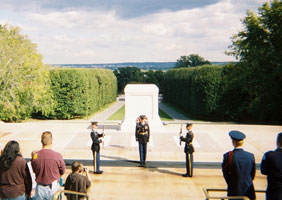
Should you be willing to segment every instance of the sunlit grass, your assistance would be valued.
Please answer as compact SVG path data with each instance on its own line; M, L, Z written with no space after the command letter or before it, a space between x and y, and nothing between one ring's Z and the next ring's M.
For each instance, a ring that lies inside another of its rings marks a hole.
M125 106L122 106L121 108L108 118L108 120L122 120L125 114ZM173 120L168 114L163 111L164 110L159 109L159 113L161 120L166 121Z

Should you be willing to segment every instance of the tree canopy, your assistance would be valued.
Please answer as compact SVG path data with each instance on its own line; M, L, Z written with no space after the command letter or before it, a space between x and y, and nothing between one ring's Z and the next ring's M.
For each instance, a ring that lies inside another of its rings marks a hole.
M177 60L175 68L176 66L176 68L193 67L200 66L204 65L211 64L208 60L206 60L202 57L197 54L191 54L187 56L186 55L182 56Z
M7 121L16 121L27 118L33 113L40 113L43 115L47 115L50 111L53 104L51 96L50 87L49 71L46 66L43 65L42 61L42 57L37 51L36 45L29 40L26 36L20 34L19 28L15 27L9 27L6 25L0 25L0 119Z
M236 58L240 60L238 67L244 68L244 72L241 76L241 80L245 82L245 87L248 91L248 108L256 108L250 110L256 110L257 112L251 114L259 116L263 120L270 118L274 118L282 120L281 114L282 108L282 59L282 3L278 0L274 0L263 4L258 10L258 15L249 10L243 21L244 29L232 37L232 43L227 54L235 56Z

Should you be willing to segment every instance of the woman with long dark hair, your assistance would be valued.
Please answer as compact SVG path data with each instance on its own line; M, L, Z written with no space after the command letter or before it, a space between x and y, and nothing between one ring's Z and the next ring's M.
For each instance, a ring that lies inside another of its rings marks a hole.
M9 141L6 145L2 154L0 158L0 196L1 200L10 199L20 200L24 200L30 196L31 188L31 177L28 169L26 160L21 156L19 144L17 141Z

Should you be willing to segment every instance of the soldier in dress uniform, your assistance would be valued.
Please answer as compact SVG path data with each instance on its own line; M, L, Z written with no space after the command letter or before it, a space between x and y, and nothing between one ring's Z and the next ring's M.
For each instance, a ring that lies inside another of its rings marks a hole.
M147 116L141 115L139 118L139 120L136 125L136 128L135 132L136 140L139 144L140 166L145 166L146 164L147 145L147 144L149 141L150 135L150 131L149 124L145 121L146 117Z
M102 139L100 138L104 137L104 133L99 134L96 130L98 126L98 122L91 122L92 130L90 134L92 140L92 144L91 148L93 155L93 161L94 173L97 174L101 174L104 172L100 170L100 144L102 141Z
M181 134L180 139L180 141L184 141L185 143L184 151L186 156L186 174L181 175L184 177L192 177L193 175L193 156L194 148L192 144L192 143L194 136L194 135L191 129L192 129L193 124L187 122L186 127L187 132L185 137L184 138Z
M227 184L227 196L247 196L251 200L256 199L255 191L253 183L255 176L256 171L254 154L243 150L242 146L245 138L245 134L239 131L230 131L229 134L232 140L232 143L234 147L233 151L226 152L223 156L222 169L223 175Z
M262 159L260 167L261 167L261 173L265 175L267 175L267 184L268 182L266 193L266 199L269 200L281 200L282 198L282 132L278 134L276 143L277 145L277 149L273 151L269 151L265 153Z

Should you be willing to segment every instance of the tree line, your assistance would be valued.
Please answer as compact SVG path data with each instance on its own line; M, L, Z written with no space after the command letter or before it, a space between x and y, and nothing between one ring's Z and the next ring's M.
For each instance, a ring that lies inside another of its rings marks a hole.
M260 6L257 15L249 11L243 21L243 30L233 36L229 47L226 53L237 58L239 62L222 66L215 66L202 57L196 54L191 54L187 56L181 56L177 61L174 69L166 71L159 70L155 71L151 70L145 71L133 66L119 68L113 71L104 70L87 72L83 70L74 69L74 71L62 69L51 69L42 63L42 56L37 53L37 47L27 37L19 34L19 28L0 26L0 119L7 121L17 121L31 117L70 118L87 116L107 103L114 101L117 92L122 94L126 83L153 83L158 86L166 101L188 113L203 119L246 121L282 122L282 86L282 14L282 3L278 0L274 0ZM89 108L89 96L93 88L97 88L94 94L98 96L94 102L98 102L93 108ZM81 87L89 88L86 92Z

